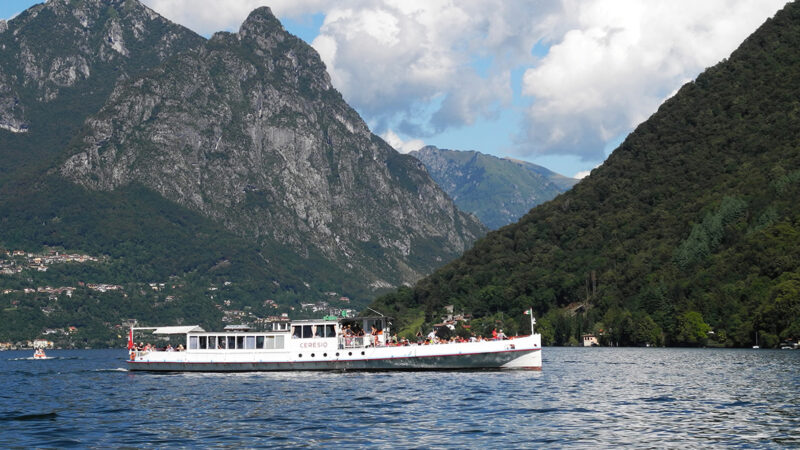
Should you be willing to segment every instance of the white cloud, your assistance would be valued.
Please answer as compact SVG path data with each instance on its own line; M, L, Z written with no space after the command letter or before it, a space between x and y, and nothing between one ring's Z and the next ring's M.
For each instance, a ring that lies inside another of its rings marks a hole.
M404 142L393 130L388 130L380 136L396 150L401 153L408 153L412 151L418 150L425 146L424 140L416 139L412 139Z
M758 25L777 11L786 0L545 0L533 2L524 0L235 0L142 0L158 12L205 35L220 29L236 30L252 9L268 4L279 18L301 17L306 14L323 13L325 17L320 33L313 43L328 68L334 85L375 131L387 135L392 130L418 139L497 117L499 111L512 109L519 118L518 156L571 154L592 162L603 161L605 144L624 135L655 111L660 103L702 70L729 55ZM529 107L513 97L512 74L523 70L522 95L527 97ZM550 47L544 57L533 56Z
M379 133L394 127L422 136L465 125L470 125L483 118L495 116L500 108L508 106L511 100L510 69L519 65L533 63L530 48L550 30L550 13L561 8L556 1L533 3L523 0L467 0L458 2L421 0L343 0L334 2L319 0L243 0L220 2L216 0L142 0L149 6L166 17L205 35L221 30L236 30L250 11L267 4L279 18L322 12L325 18L320 34L313 43L329 70L334 85ZM475 68L476 59L486 59L482 74Z
M535 98L528 112L528 124L525 134L525 149L529 154L558 153L574 153L590 160L603 160L603 145L616 136L629 131L655 111L659 105L681 85L704 69L726 57L768 17L774 13L785 0L752 2L747 0L731 1L720 0L652 2L609 0L567 0L565 4L565 20L573 22L540 63L524 72L523 93Z
M575 174L572 178L579 179L585 178L587 176L591 173L591 170L587 170L585 171L580 171Z
M336 2L328 11L320 35L313 44L320 52L331 73L333 83L348 101L358 109L379 133L395 126L405 133L424 137L453 127L468 126L483 118L492 117L511 103L510 69L519 64L533 63L530 49L542 35L539 18L543 21L551 7L531 6L530 2L497 0L452 2L411 0L399 1Z

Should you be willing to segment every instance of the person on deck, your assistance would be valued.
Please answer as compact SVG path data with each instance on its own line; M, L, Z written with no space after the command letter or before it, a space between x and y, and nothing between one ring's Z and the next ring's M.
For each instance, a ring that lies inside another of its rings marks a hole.
M379 342L379 340L378 336L380 333L374 325L372 326L371 327L371 337L372 335L373 346L377 347Z
M435 343L436 337L436 331L434 330L432 330L428 335L427 337L431 344Z

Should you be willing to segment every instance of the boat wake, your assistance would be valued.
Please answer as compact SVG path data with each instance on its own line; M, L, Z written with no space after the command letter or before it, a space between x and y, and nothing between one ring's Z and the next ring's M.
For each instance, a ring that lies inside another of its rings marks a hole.
M34 360L43 360L60 359L56 357L36 357L30 356L32 357L27 357L11 358L7 360L10 361L15 361Z
M64 357L54 356L38 357L29 356L31 357L26 357L10 358L6 361L23 361L44 360L76 360L81 358L75 357Z

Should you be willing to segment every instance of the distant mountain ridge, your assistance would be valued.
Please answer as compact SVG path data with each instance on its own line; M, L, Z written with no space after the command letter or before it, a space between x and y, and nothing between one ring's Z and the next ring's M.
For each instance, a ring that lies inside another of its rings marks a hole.
M519 165L529 170L544 176L549 181L559 187L562 191L566 191L572 188L580 180L578 179L569 177L555 172L545 167L525 161L509 157L503 157L502 160L508 161Z
M800 340L800 145L800 2L791 2L746 39L729 57L689 82L632 132L604 163L566 193L530 211L519 222L490 233L465 254L408 289L402 289L375 302L372 307L399 318L400 327L439 321L446 306L482 319L472 327L482 332L498 324L523 333L529 329L523 311L533 308L546 341L557 344L579 343L582 333L594 332L607 345L753 346L778 347L781 340Z
M475 214L481 221L491 229L496 229L511 223L517 220L535 206L550 200L573 186L578 180L566 177L534 164L508 158L500 158L475 151L465 151L441 149L431 145L408 153L421 161L433 178L451 197L462 210Z

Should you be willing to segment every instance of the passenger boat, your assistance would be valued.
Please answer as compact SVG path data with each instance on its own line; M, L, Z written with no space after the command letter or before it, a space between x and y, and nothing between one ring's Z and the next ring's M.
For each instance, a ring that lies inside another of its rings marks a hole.
M533 334L509 339L431 344L394 344L390 338L390 322L385 316L352 319L299 320L273 323L270 331L251 331L247 326L221 332L207 332L198 326L144 327L131 328L129 339L130 358L127 362L130 371L205 371L212 372L326 370L449 370L472 369L518 369L541 370L541 334ZM134 344L134 331L151 331L157 335L184 334L183 351L147 350L138 349ZM367 330L364 335L352 335L349 330Z

